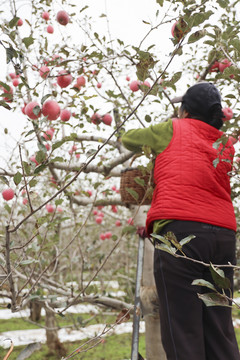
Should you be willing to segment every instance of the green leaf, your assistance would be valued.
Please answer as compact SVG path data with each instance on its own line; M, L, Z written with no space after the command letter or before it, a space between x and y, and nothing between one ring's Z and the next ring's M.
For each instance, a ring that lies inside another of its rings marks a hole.
M203 279L196 279L192 281L192 285L203 286L215 291L217 291L213 284L212 284L209 282Z
M149 123L152 121L150 120L152 120L150 115L146 115L145 117L145 121Z
M55 201L55 205L57 206L62 204L63 203L63 199L58 199L56 200Z
M131 225L127 225L129 226L125 226L122 230L122 235L127 234L131 234L136 233L136 227Z
M210 16L214 13L210 10L208 11L202 11L198 13L193 14L190 18L186 19L188 20L188 24L191 29L194 26L198 26L208 19L210 18Z
M5 204L4 207L6 211L10 214L11 212L11 207L7 204Z
M156 1L162 8L164 1L164 0L156 0Z
M207 307L212 306L225 306L229 307L230 306L228 300L222 295L218 293L207 293L203 294L198 294L198 296L204 303Z
M195 33L191 34L188 40L189 45L191 43L193 43L197 41L206 35L206 30L204 29L202 30L196 31Z
M126 188L126 191L136 200L138 200L139 196L137 192L134 190L130 188Z
M136 183L143 187L145 187L145 185L146 185L144 180L139 177L135 177L134 180Z
M240 40L236 38L234 40L233 38L230 42L231 45L239 52L240 52Z
M31 188L35 186L36 186L37 182L38 183L36 179L31 179L29 183L30 188Z
M224 271L215 267L211 264L210 265L210 271L215 284L220 288L223 289L229 289L231 288L231 284L230 280L226 277L225 276Z
M47 166L48 165L42 164L41 165L36 167L34 170L34 174L37 174L44 170Z
M52 150L54 150L62 146L65 142L65 140L61 140L56 142L52 145Z
M59 156L56 157L51 159L50 161L51 163L58 162L64 162L64 158Z
M1 181L5 184L9 186L9 182L7 178L5 176L1 175L0 178Z
M175 84L178 80L179 81L182 75L182 72L176 72L173 76L171 80L170 81L171 84Z
M0 100L0 106L1 106L7 109L7 110L11 110L11 107L9 106L10 105L5 102L6 101Z
M217 2L222 8L226 8L229 4L229 0L217 0Z
M216 168L220 161L220 160L221 159L217 158L213 160L213 166Z
M46 94L46 95L42 97L41 102L42 105L47 99L48 98L53 95L51 94Z
M21 265L28 265L34 263L38 263L39 261L40 260L32 259L26 259L28 260L24 260L19 263Z
M32 110L35 115L38 116L40 112L41 111L40 106L39 107L38 105L34 107L33 110Z
M45 152L41 150L37 152L36 155L36 161L39 163L41 163L45 160L46 156Z
M162 236L154 233L151 234L152 237L157 239L159 240L166 245L166 246L171 247L171 245L170 240L169 242L165 236Z
M30 175L31 171L31 167L27 162L23 161L23 167L26 174L26 175Z
M15 16L9 23L9 27L12 28L16 26L18 21L20 18Z
M186 237L179 242L181 245L182 246L183 246L188 243L197 236L194 235L190 235Z
M1 81L0 82L0 86L2 86L5 90L10 91L10 86L7 84Z
M155 244L155 248L166 252L172 255L174 255L176 253L177 249L171 246L168 246L164 244Z
M26 37L22 39L22 40L28 50L28 47L34 43L34 38L31 36L27 37Z
M6 52L7 62L8 64L14 57L17 58L18 56L18 54L16 50L11 46L8 48L6 48Z
M22 178L22 174L19 172L18 172L14 175L13 179L16 186L17 185L21 182Z

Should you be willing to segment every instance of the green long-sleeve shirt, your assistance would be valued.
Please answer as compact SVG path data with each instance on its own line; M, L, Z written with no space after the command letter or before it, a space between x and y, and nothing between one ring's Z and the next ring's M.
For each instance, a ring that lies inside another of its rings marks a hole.
M133 151L137 153L142 151L142 147L145 145L150 147L155 155L157 155L165 150L169 144L172 138L173 132L173 128L172 121L170 118L168 121L160 123L155 125L151 125L150 127L142 129L133 129L126 132L122 137L122 143L128 150ZM166 224L173 220L159 220L154 222L153 231L155 233L159 233Z

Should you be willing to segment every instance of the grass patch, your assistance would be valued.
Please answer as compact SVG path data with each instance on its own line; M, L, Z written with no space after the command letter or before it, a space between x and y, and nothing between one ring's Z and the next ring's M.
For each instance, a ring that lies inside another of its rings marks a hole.
M112 335L105 337L103 343L99 344L94 348L85 352L81 353L73 359L90 360L116 360L131 359L131 334L123 334L121 335ZM41 350L31 355L28 359L31 360L59 360L61 357L58 355L49 354L47 346L43 344ZM68 354L77 348L82 344L86 342L86 341L82 341L71 343L65 343L64 345L66 349ZM140 334L139 345L139 351L144 358L145 356L145 336L142 334ZM14 349L10 357L11 360L15 360L20 353L26 346L23 346L14 348ZM7 350L0 347L0 358L3 359L7 352Z
M110 315L98 314L91 319L91 315L87 314L75 314L67 313L64 317L56 316L56 321L59 328L65 327L73 324L75 329L90 325L104 323L104 324L109 323L114 323L116 319L116 315ZM23 318L1 319L0 324L0 332L12 331L19 330L26 330L35 329L45 326L45 316L42 316L40 321L36 323L31 323L28 318Z

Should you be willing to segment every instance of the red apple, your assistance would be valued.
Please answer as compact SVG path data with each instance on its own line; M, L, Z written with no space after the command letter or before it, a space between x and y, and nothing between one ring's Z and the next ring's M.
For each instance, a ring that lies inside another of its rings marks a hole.
M13 189L9 188L7 189L2 191L2 196L4 200L8 201L12 199L13 199L13 198L15 194Z
M42 111L43 115L47 117L49 121L55 120L59 117L61 110L59 104L54 100L49 100L45 101L42 107Z
M116 189L117 189L115 185L114 186L113 185L111 189L114 191L116 191ZM113 206L114 206L114 205L113 204Z
M36 159L34 155L29 158L31 162L34 162L38 167L39 164Z
M151 87L150 83L146 80L143 82L143 86L144 85L150 88Z
M92 195L92 191L90 190L85 191L88 193L89 197L93 196Z
M48 21L50 17L49 12L45 11L42 13L42 18L47 21Z
M117 213L118 211L117 206L115 205L113 205L111 206L112 212Z
M105 237L108 239L110 239L112 236L112 232L109 231L105 233Z
M121 227L121 221L120 220L116 220L115 225L119 227L120 225Z
M43 135L43 136L47 141L52 140L54 133L52 130L53 129L49 129L45 131Z
M97 216L98 215L98 211L97 210L93 210L93 212L92 212L94 216Z
M228 137L230 142L232 145L236 144L239 139L240 138L236 139L235 137L231 136Z
M33 120L38 119L41 115L41 110L39 105L38 102L34 101L33 101L29 103L25 106L25 113L29 118Z
M219 62L219 71L222 72L223 72L225 68L229 67L233 64L229 61L230 60L226 58L222 60Z
M209 71L212 72L218 72L219 70L219 62L217 61L216 60L210 68Z
M231 108L227 107L225 108L222 109L222 110L224 114L225 117L222 118L223 121L227 121L231 119L232 119L233 115L233 112Z
M103 220L103 218L98 216L95 218L95 220L97 224L101 224Z
M58 23L64 26L68 24L69 22L69 16L67 12L63 10L62 10L58 12L57 15L56 19Z
M28 203L28 199L27 198L23 198L22 202L24 206L25 205Z
M101 88L102 86L102 84L101 83L97 83L97 88Z
M100 239L103 240L107 239L106 238L106 235L103 233L100 234Z
M61 70L58 74L57 81L58 85L62 88L64 88L70 85L73 79L71 74L67 73L69 72L65 70Z
M23 20L21 19L19 19L17 23L17 26L22 26L23 24Z
M5 94L9 94L5 97L3 97L3 101L4 100L7 102L12 102L13 98L13 89L10 85L9 89L10 90L8 90L1 86L2 89Z
M102 117L102 119L103 123L110 126L112 121L112 116L108 113L106 114Z
M46 79L50 73L50 70L47 66L43 65L39 70L39 72L40 76L44 79Z
M51 147L49 143L48 143L44 144L44 145L47 151L50 151Z
M97 113L94 113L91 117L91 119L92 123L96 125L100 124L101 120L101 116Z
M67 121L69 120L71 116L71 112L67 109L63 109L61 112L60 117L62 122L63 121Z
M55 210L54 206L50 204L47 204L46 207L47 212L49 213L53 213Z
M78 160L80 158L80 154L78 153L75 155Z
M133 225L133 218L129 218L127 221L127 222L129 225Z
M104 213L100 211L98 212L98 216L103 218L104 217Z
M19 81L16 77L15 80L14 78L12 82L13 86L17 87L19 85Z
M86 78L85 80L84 76L79 76L76 81L77 81L77 85L80 86L78 87L85 86L86 82Z
M127 81L130 81L130 77L128 75L126 78Z
M100 210L105 206L97 206L97 209Z
M46 31L50 34L54 33L54 29L52 25L48 25L46 30L48 30Z
M133 81L129 84L130 89L134 92L138 91L139 89L140 82L137 80Z
M9 73L9 75L11 79L15 79L16 78L20 76L15 74L17 73Z

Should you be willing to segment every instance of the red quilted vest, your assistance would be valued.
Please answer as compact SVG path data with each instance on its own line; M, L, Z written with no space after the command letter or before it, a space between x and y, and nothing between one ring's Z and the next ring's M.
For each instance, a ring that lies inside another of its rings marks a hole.
M150 210L148 211L146 225L148 234L151 234L154 220L169 219L195 221L202 222L231 229L236 230L236 221L230 194L230 181L228 173L231 171L234 149L229 140L224 149L222 145L217 150L213 148L213 143L222 136L222 132L207 124L199 120L191 119L173 119L173 136L171 141L167 148L157 156L155 163L154 174L154 180L156 184ZM214 167L213 162L220 155L220 160L216 168Z

